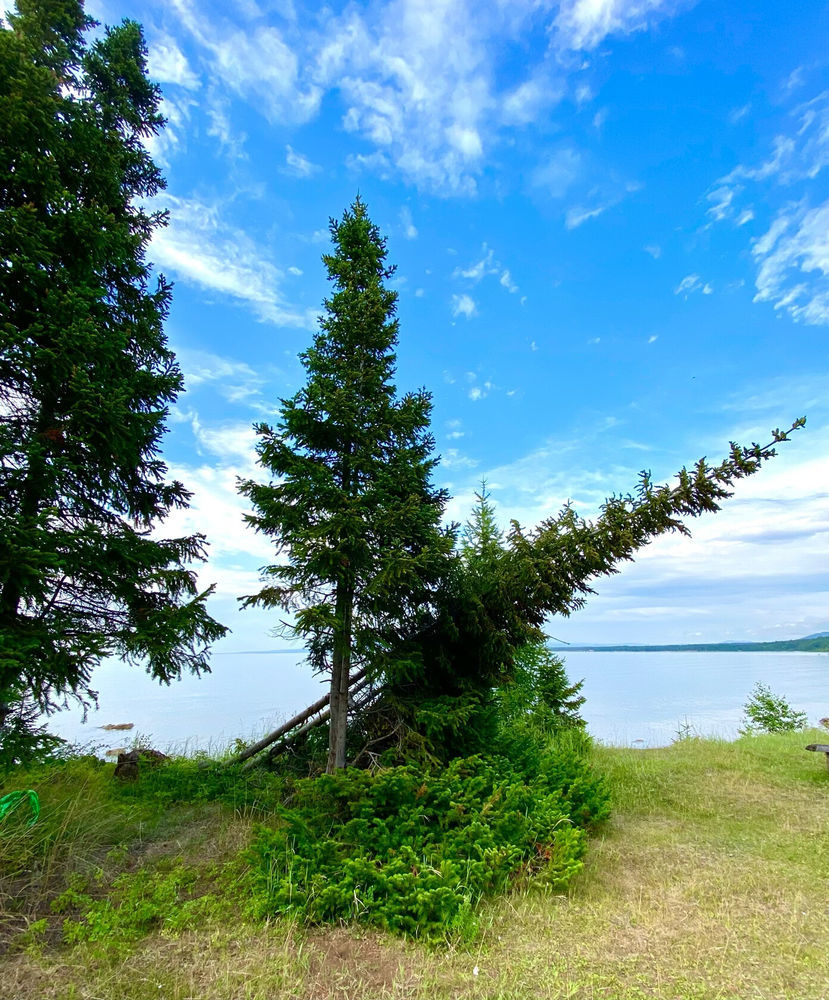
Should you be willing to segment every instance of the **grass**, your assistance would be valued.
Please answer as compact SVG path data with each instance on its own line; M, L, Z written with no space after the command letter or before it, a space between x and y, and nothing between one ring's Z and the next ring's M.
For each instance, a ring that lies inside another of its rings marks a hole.
M249 836L252 820L268 812L269 790L263 786L252 803L248 794L225 794L224 803L193 801L194 771L186 779L190 806L158 793L154 803L115 788L109 767L77 762L51 774L35 773L9 787L35 786L44 802L39 839L19 828L0 834L8 949L0 967L0 995L22 1000L250 1000L399 997L419 1000L567 998L574 1000L783 1000L826 1000L829 990L829 779L822 756L802 750L820 734L754 736L731 743L691 739L660 750L595 749L596 761L614 790L614 816L591 845L587 866L563 896L526 884L484 909L480 939L471 947L439 950L389 936L341 927L309 930L284 921L258 925L244 920L244 900L218 876ZM60 940L61 915L52 914L48 902L76 879L86 879L87 893L104 895L118 873L150 868L162 877L182 864L225 887L190 930L159 929L126 941L115 937L68 946ZM28 876L20 872L21 857L29 865Z

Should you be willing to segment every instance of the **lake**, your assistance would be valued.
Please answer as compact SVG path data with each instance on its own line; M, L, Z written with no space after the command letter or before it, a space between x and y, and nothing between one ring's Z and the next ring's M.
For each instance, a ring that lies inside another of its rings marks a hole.
M810 724L829 715L829 653L673 652L611 652L567 650L564 655L570 680L584 679L586 702L581 711L594 738L613 745L660 746L671 742L681 727L690 726L695 734L734 738L741 722L742 709L755 683L761 681L795 709L807 712ZM321 678L313 678L301 662L301 653L280 651L271 653L221 654L214 657L212 673L199 679L190 677L161 688L140 671L115 662L102 665L94 675L100 706L84 723L78 710L58 712L50 721L51 730L76 743L98 745L102 750L127 746L139 734L160 749L188 750L225 748L237 737L248 739L261 735L320 697L326 691ZM134 723L131 731L104 731L101 725Z

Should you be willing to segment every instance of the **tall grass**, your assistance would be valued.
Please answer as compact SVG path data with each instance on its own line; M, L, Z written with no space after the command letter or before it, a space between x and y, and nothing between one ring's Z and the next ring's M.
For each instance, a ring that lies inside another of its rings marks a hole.
M595 762L609 780L614 800L613 818L590 847L585 868L565 894L527 882L481 911L482 935L474 945L438 951L375 932L346 928L308 931L282 919L264 924L247 923L238 909L210 909L194 929L174 932L163 928L132 941L100 940L76 945L25 940L0 966L0 995L22 1000L268 1000L278 997L366 1000L392 997L443 1000L460 997L525 1000L827 1000L829 976L829 778L822 756L804 751L805 743L826 741L823 733L747 737L732 743L691 739L660 750L595 749ZM30 784L42 795L41 824L25 831L26 815L0 837L7 903L17 884L30 886L27 906L78 874L89 878L99 864L110 874L129 870L175 871L178 864L197 865L203 871L232 854L251 836L251 819L266 815L273 790L264 783L251 799L228 785L218 801L210 770L190 763L163 779L160 771L145 790L118 788L111 779L112 766L77 762L52 772L30 773L3 790ZM203 779L214 790L188 806L177 803L175 786L190 795ZM15 927L23 927L25 907L17 911ZM18 884L5 868L16 863Z

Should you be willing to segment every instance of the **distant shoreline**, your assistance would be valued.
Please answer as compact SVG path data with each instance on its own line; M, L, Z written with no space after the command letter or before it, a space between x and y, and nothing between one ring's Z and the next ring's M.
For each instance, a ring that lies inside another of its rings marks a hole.
M651 645L589 645L549 646L554 651L559 653L563 650L601 652L829 652L829 636L820 636L797 639L766 642L740 642Z

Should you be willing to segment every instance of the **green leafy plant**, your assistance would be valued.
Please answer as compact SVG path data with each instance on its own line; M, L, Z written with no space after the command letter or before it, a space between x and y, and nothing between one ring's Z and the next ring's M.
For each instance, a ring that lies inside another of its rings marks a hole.
M374 774L353 769L295 782L290 809L283 810L278 827L261 829L250 850L254 866L252 908L257 915L295 914L312 923L351 919L430 940L472 937L477 929L476 907L482 898L505 889L516 875L526 870L545 883L562 889L581 868L586 841L585 828L607 816L608 793L581 755L565 746L518 769L505 758L462 757L430 772L414 764L385 768Z
M741 735L750 735L758 732L775 733L799 730L805 727L807 722L806 713L793 710L783 697L776 695L765 685L758 682L753 689L747 702L744 707L744 717L743 724L739 731Z

